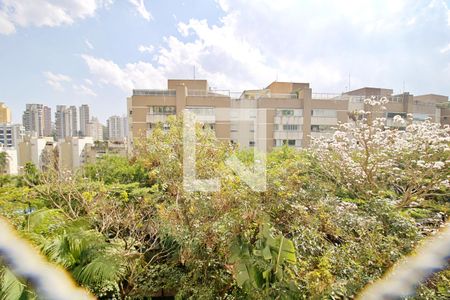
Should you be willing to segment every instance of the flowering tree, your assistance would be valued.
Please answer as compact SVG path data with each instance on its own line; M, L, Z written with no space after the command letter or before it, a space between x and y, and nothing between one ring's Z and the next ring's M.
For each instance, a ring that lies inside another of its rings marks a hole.
M405 120L400 115L395 116L391 127L386 126L386 118L374 116L386 108L382 106L389 101L384 97L380 101L373 99L366 99L365 103L372 107L371 111L358 111L351 114L352 122L338 125L335 134L330 138L321 138L313 139L313 149L315 155L320 161L321 171L329 178L342 188L358 196L367 198L373 196L382 191L393 190L397 196L397 204L402 207L424 198L432 194L440 194L448 192L450 175L448 171L450 150L450 128L427 120L423 122L414 122L410 114Z

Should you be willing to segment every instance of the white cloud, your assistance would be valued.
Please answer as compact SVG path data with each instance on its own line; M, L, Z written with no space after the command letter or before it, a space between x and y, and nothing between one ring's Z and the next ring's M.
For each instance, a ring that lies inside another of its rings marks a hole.
M137 11L145 20L149 21L153 19L153 17L150 12L146 9L145 5L144 0L129 0L130 3L135 7Z
M450 42L448 45L440 49L440 52L443 54L448 52L449 50L450 52Z
M10 34L15 32L17 26L24 27L32 26L41 27L45 26L52 27L63 25L69 25L73 23L78 19L82 19L93 16L98 8L102 7L106 7L111 4L111 0L67 0L63 1L53 0L3 0L0 9L0 34Z
M49 71L47 71L43 73L46 79L48 84L56 90L58 91L62 91L64 90L63 83L66 83L71 81L72 80L69 76L62 74L53 73Z
M2 11L0 11L0 34L8 35L16 32L15 27L13 23L9 20L7 14Z
M94 47L91 42L87 39L85 39L85 45L91 50L95 49L94 48Z
M139 52L144 53L152 53L154 50L154 46L152 45L147 46L141 45L138 48Z
M163 87L165 83L165 79L160 69L155 68L152 64L144 62L131 63L122 68L112 61L87 55L82 55L82 57L86 63L91 73L97 77L101 83L113 85L118 87L124 91L129 92L134 88Z
M264 87L277 78L281 81L310 82L315 92L343 92L348 84L348 74L351 73L351 84L353 88L371 85L401 89L404 80L416 90L438 92L448 88L445 66L449 65L448 57L436 54L447 46L450 39L450 30L448 24L447 5L441 0L434 0L431 6L427 1L413 4L405 0L394 1L384 0L370 2L345 0L338 3L334 1L273 1L269 0L253 1L223 0L218 2L225 15L217 25L210 25L206 20L192 19L178 24L179 35L164 37L164 43L154 54L152 63L140 61L122 66L102 58L84 57L91 71L101 82L115 85L128 92L134 87L155 88L164 87L166 78L192 78L195 65L197 77L208 79L212 87L236 90Z
M77 85L78 84L74 84L73 87L74 90L80 94L88 96L96 97L97 95L92 89L83 84Z
M228 0L215 0L216 2L223 11L226 12L229 10L229 4Z

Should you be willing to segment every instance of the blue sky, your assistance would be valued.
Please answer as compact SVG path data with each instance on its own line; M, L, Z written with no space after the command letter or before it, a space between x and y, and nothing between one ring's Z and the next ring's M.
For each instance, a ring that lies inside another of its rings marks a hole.
M351 73L351 88L374 86L391 88L400 93L404 87L415 94L434 93L450 95L450 22L449 1L438 0L428 1L387 0L361 1L332 1L260 0L256 1L222 0L210 1L103 0L0 0L0 99L12 108L14 121L19 122L26 103L44 103L54 108L58 104L78 105L89 104L93 115L104 121L112 114L125 114L127 97L133 88L165 88L167 78L191 78L194 65L198 78L208 79L213 88L237 90L264 87L274 80L310 82L314 92L341 92L348 89L348 74Z

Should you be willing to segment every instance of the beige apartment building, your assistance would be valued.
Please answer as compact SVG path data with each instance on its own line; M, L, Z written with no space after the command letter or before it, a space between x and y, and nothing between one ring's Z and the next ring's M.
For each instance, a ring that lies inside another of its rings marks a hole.
M275 82L260 90L246 90L237 97L231 97L231 92L215 91L210 89L206 80L168 80L168 90L134 90L132 96L127 100L128 109L130 140L147 135L157 123L167 121L167 116L178 114L187 109L195 113L204 124L214 129L219 139L236 143L244 148L257 146L268 150L285 144L295 147L307 147L310 142L310 137L325 136L333 133L333 129L339 122L348 122L352 111L370 110L369 105L364 103L364 99L372 97L378 98L385 97L390 101L386 105L386 112L378 114L387 118L387 125L393 125L393 116L398 115L405 116L412 113L415 122L427 119L448 124L450 120L448 100L447 96L430 94L418 96L414 96L409 93L394 95L392 89L375 88L367 87L340 94L320 93L313 93L309 83ZM256 123L259 129L254 131ZM226 111L230 112L227 116Z
M132 146L134 138L145 136L151 131L155 124L160 122L165 123L168 116L182 113L184 109L188 109L198 115L203 116L202 121L208 125L215 129L216 135L220 140L230 140L230 122L226 120L216 120L217 109L222 108L230 109L231 103L229 95L219 93L210 91L206 80L168 80L168 89L160 90L133 90L133 95L127 100L129 125L130 146Z

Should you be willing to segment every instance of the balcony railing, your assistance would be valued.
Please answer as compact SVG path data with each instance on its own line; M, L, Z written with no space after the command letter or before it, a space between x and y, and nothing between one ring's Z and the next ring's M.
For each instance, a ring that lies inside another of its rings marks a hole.
M188 96L203 97L230 97L230 91L224 90L188 90Z
M241 95L240 99L248 100L252 100L267 99L267 98L274 99L298 99L298 95L295 93L270 93L252 94L245 94Z
M315 100L349 100L350 97L347 95L332 93L312 93L312 99Z
M149 89L137 89L133 90L133 96L176 96L176 91L174 90L167 90Z

